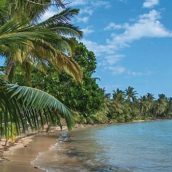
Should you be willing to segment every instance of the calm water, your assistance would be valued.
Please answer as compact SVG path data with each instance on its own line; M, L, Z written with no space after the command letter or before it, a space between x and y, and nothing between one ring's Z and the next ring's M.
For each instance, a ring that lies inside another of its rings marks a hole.
M81 131L73 132L72 135L72 141L69 143L58 143L54 146L47 152L40 154L37 159L34 163L49 172L91 172L172 172L172 120L165 120L167 121L148 122L142 123L128 124L114 125L106 127L86 129Z

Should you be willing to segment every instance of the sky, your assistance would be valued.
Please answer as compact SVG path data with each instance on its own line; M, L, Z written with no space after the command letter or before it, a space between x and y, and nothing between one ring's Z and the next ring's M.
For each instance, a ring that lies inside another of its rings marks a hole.
M95 53L97 60L97 68L94 77L99 77L101 81L97 81L100 86L108 92L112 93L112 91L118 88L125 90L129 86L134 87L140 95L150 92L156 96L161 93L165 93L168 97L172 96L172 18L171 20L172 12L172 0L65 0L68 7L80 9L80 14L71 21L83 30L84 36L81 40L87 47L87 48ZM57 11L53 7L43 15L43 19L47 18L55 14Z
M165 93L168 97L172 96L172 18L171 20L172 12L172 0L72 0L70 5L74 8L79 8L80 12L79 16L75 18L73 22L81 28L84 32L84 36L82 40L86 46L96 54L97 60L97 68L95 76L100 78L99 85L109 92L118 88L125 90L129 86L134 87L140 95L147 94L145 93L150 92L157 96L158 94Z

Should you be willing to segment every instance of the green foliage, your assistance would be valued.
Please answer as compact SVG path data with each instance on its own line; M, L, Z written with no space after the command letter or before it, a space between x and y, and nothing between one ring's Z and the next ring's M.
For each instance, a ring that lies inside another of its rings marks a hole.
M32 86L45 91L57 98L62 102L63 102L74 111L74 119L77 123L92 124L97 123L120 122L128 122L136 120L154 119L161 118L170 118L172 114L172 103L171 99L166 98L165 95L159 95L159 98L156 100L153 95L149 93L141 97L137 97L137 93L133 87L128 87L125 91L118 89L114 91L112 97L105 95L104 90L99 87L93 75L96 69L96 58L93 52L89 51L83 44L78 42L75 40L71 40L75 45L73 48L73 59L81 66L83 73L83 80L82 84L74 82L74 80L64 73L58 72L54 69L52 65L49 65L48 69L44 72L40 72L34 68L32 70ZM20 68L17 71L15 82L17 82L21 84L25 84Z
M111 121L120 122L129 122L135 120L157 119L170 118L172 117L172 103L171 98L168 99L164 94L160 94L158 98L159 99L155 99L151 93L147 93L147 95L145 95L139 98L136 96L137 94L133 87L129 87L124 91L117 89L118 90L114 91L113 98L109 100L109 110L108 117L113 120Z
M65 119L69 129L71 129L73 125L73 121L70 110L63 104L53 96L38 89L24 86L20 86L16 84L10 84L4 80L14 79L16 72L15 68L20 67L21 76L25 76L24 80L28 82L31 77L30 71L39 65L45 67L49 67L50 64L54 66L57 70L62 70L69 74L78 81L82 81L82 73L77 63L70 57L72 54L72 44L68 36L81 37L82 33L79 29L71 24L71 17L77 14L79 10L66 9L49 19L41 23L36 20L48 9L52 1L48 0L35 1L21 0L1 0L0 5L0 53L6 60L6 67L1 69L4 71L0 73L2 79L0 79L0 136L4 136L7 138L16 133L18 134L25 131L29 128L34 129L38 129L44 126L45 123L52 124L61 125L61 118ZM57 5L64 6L60 0L56 0Z
M78 38L82 37L82 33L79 28L71 24L72 17L78 14L79 10L75 9L65 9L60 12L57 7L57 14L50 18L44 21L40 22L39 18L48 8L51 4L51 0L32 1L22 0L17 0L13 1L9 0L3 0L0 5L1 9L0 13L2 16L0 19L1 23L0 30L0 53L6 57L7 66L5 72L6 76L6 80L13 79L9 77L14 75L10 73L14 72L17 65L21 65L26 74L26 77L30 76L30 66L34 67L38 69L46 68L47 64L51 64L58 70L64 71L73 77L78 81L81 82L82 78L82 73L78 65L70 58L72 55L72 43L68 37L73 37ZM59 5L59 1L56 1L57 5Z
M51 64L45 74L43 71L42 73L37 70L33 68L32 73L32 86L38 88L47 92L66 104L72 110L79 113L81 117L77 121L85 123L90 123L91 121L89 119L91 115L101 111L104 106L105 95L104 94L104 90L100 88L96 82L96 79L92 77L96 69L96 58L93 52L89 51L82 43L79 43L75 40L71 40L75 45L73 53L73 59L79 64L82 69L83 73L83 79L82 84L76 82L70 77L64 73L60 73L55 70ZM20 68L18 70L15 81L23 85L25 81L20 78L24 78L20 72Z
M43 124L54 124L62 126L61 125L61 118L65 118L68 128L71 129L74 123L73 122L72 116L70 110L63 104L54 97L40 90L34 88L22 86L19 86L15 84L9 84L6 82L0 79L0 126L1 124L0 130L1 136L4 135L7 139L9 135L9 130L12 134L14 130L15 127L17 134L18 134L27 130L29 126L32 129L39 129L45 125Z

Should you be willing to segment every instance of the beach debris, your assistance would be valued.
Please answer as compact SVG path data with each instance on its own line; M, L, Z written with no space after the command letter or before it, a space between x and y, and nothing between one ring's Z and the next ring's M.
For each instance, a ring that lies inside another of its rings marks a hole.
M62 142L69 142L71 139L69 132L65 131L66 132L61 132L59 137L58 140Z

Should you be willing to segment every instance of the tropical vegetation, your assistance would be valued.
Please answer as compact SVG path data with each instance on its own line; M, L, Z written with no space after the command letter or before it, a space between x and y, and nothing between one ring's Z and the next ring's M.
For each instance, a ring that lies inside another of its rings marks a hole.
M111 120L115 122L129 122L135 120L145 120L164 119L171 118L172 116L171 106L172 106L171 98L167 98L164 94L159 94L157 99L151 93L147 93L147 94L140 97L137 96L137 93L134 88L129 86L125 91L117 89L113 94L113 97L109 99L110 104L109 106L110 108L109 115L108 115Z
M72 9L65 9L52 17L44 21L39 20L42 14L48 9L52 2L45 0L40 1L16 0L1 0L0 5L0 54L6 59L6 65L2 68L5 70L1 73L0 88L0 120L1 128L0 126L1 136L8 138L13 131L18 134L25 131L28 127L36 129L43 127L45 123L49 123L61 125L60 121L61 117L65 119L69 130L72 126L73 122L70 110L63 104L54 97L49 94L35 88L28 87L15 84L10 84L9 81L12 82L15 75L16 67L20 66L21 70L25 75L25 84L30 86L31 73L30 68L36 68L40 70L48 68L51 63L58 71L62 70L71 75L76 81L81 82L82 78L82 73L77 63L72 58L72 48L74 45L69 37L81 37L82 33L78 28L72 25L70 21L72 17L78 13L78 10ZM53 1L56 3L57 7L61 6L64 7L60 0Z
M86 46L77 39L82 38L82 33L79 29L71 23L71 19L80 11L76 9L65 8L65 5L59 0L0 0L0 58L5 58L5 64L0 67L0 137L4 137L9 138L24 133L29 130L39 130L43 128L45 124L52 125L58 125L62 128L63 119L70 130L76 123L84 124L128 122L139 120L146 120L172 118L172 98L167 98L163 93L156 98L150 93L139 97L137 92L134 88L130 86L125 90L115 89L112 94L109 94L96 83L100 78L95 78L94 74L96 70L96 57L94 53L88 50ZM48 9L52 4L56 6L57 10L57 14L47 19L43 20L41 17Z
M83 76L82 83L75 82L70 76L63 72L57 71L52 65L47 69L46 73L43 71L39 73L39 69L32 68L31 73L32 76L31 83L33 87L38 88L52 95L57 98L62 102L63 102L72 110L75 123L88 124L102 123L125 122L129 122L137 120L151 120L156 119L171 118L172 112L172 100L161 93L157 99L150 93L139 97L137 91L133 87L129 86L127 89L123 90L118 89L114 90L113 94L106 94L105 90L99 87L97 83L98 78L93 77L96 70L96 58L93 52L89 51L84 44L73 39L72 41L75 43L75 47L73 51L73 58L80 66L83 72ZM13 81L21 85L25 85L24 75L21 71L21 67L17 67L15 77Z

